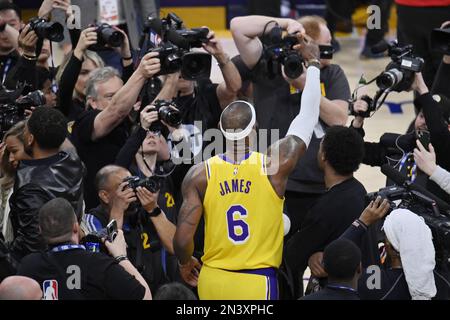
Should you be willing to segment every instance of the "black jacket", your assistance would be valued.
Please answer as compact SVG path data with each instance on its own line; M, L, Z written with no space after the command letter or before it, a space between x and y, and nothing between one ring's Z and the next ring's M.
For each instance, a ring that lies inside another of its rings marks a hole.
M84 166L79 158L74 154L63 152L57 154L45 159L22 161L19 166L16 175L14 191L10 199L10 214L14 235L14 240L10 245L11 252L15 258L19 260L27 254L38 251L45 248L40 235L39 226L39 209L47 202L55 198L60 197L67 199L73 207L80 221L83 208L83 184Z

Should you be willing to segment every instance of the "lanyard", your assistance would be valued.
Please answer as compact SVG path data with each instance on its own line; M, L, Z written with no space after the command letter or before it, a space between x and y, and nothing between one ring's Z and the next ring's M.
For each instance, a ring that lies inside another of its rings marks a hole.
M2 79L2 85L5 81L12 62L11 58L8 58L8 59L5 64L4 67Z
M414 181L416 178L416 174L417 166L415 162L414 163L410 169L407 168L408 172L408 177L411 182L415 182ZM413 154L409 153L402 158L400 162L399 170L400 172L405 164L405 163L411 155Z
M51 252L61 252L70 250L79 249L86 250L86 249L83 245L73 244L65 244L67 245L63 245L57 246L51 249Z
M327 285L328 288L334 289L347 290L353 292L353 293L357 293L358 292L354 289L350 287L345 286L333 285Z

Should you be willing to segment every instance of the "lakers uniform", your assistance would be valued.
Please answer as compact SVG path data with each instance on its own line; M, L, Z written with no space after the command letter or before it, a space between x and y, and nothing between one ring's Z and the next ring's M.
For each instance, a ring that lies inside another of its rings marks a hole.
M207 177L207 186L203 204L203 208L205 224L205 236L203 264L199 277L198 290L200 299L278 299L278 293L276 274L276 270L281 263L283 244L283 225L282 212L284 200L277 195L267 176L266 159L265 155L257 152L252 152L246 156L240 164L234 164L226 159L225 155L219 155L205 161L205 169Z

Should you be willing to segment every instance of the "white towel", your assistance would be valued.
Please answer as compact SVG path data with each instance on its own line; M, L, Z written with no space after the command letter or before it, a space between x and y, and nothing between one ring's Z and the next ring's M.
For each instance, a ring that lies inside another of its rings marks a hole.
M409 291L413 300L429 300L436 295L436 289L433 272L435 267L435 251L432 239L431 231L424 221L423 218L406 209L395 209L386 217L383 228L388 240L392 245L400 254L402 264Z

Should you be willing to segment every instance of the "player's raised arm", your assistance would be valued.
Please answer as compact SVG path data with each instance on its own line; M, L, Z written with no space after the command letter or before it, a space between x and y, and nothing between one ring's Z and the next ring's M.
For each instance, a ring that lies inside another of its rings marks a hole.
M305 152L309 144L320 113L320 100L321 96L320 83L320 75L319 50L317 45L313 43L310 39L302 38L301 43L294 48L300 51L308 66L306 72L306 82L301 100L301 109L299 114L295 117L290 126L286 136L269 147L268 152L268 170L270 180L276 191L280 197L284 195L287 180L289 175Z
M194 249L194 235L203 212L203 205L202 203L207 184L204 164L203 162L192 167L188 172L183 180L182 187L183 202L179 212L177 227L174 237L173 243L175 254L178 258L181 275L185 282L192 286L196 286L201 265L196 258L192 256Z

